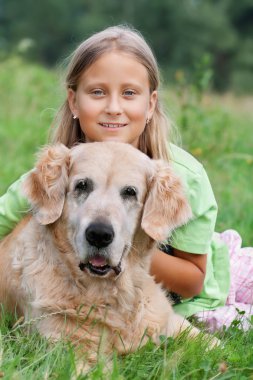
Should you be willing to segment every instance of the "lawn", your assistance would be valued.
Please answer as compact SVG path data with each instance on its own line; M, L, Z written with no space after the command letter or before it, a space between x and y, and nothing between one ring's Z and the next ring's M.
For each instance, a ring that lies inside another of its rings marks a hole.
M252 97L237 97L231 94L221 96L210 94L192 95L190 86L183 89L175 88L164 91L166 105L181 135L182 145L205 165L219 205L219 213L216 230L221 231L228 228L234 228L241 234L245 246L253 246L253 197L252 186L253 168ZM8 186L23 173L32 168L38 148L46 142L50 123L62 99L62 86L59 82L60 70L51 70L23 62L17 57L13 58L0 64L0 194L4 193ZM207 350L207 341L200 336L192 342L183 336L175 340L169 339L158 348L151 343L137 352L124 358L114 358L114 364L110 379L246 379L253 378L253 329L244 334L240 329L240 321L235 321L231 328L218 334L222 341L222 345L210 351ZM73 351L69 344L61 342L53 346L35 333L26 335L27 326L15 326L15 317L6 315L1 322L0 347L0 377L7 379L69 379L75 366ZM85 378L94 379L102 379L102 362Z

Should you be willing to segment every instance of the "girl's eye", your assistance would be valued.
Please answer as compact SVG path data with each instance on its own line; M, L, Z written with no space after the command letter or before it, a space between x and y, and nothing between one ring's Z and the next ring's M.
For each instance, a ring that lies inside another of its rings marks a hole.
M125 96L130 97L136 94L135 93L133 90L125 90L124 93Z
M97 97L102 96L104 95L104 91L100 89L96 89L92 91L91 90L92 95L99 96Z

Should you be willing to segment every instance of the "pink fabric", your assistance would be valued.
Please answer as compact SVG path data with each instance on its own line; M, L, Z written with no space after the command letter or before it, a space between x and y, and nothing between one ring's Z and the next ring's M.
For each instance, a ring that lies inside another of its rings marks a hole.
M226 303L226 305L215 310L205 311L196 314L198 320L205 322L209 330L213 332L214 331L220 329L224 326L229 327L234 320L237 319L241 322L238 326L245 330L249 329L252 325L250 322L250 317L253 316L253 248L241 248L242 240L238 232L232 230L228 230L220 234L220 238L228 245L230 254L230 268L231 282L230 291Z

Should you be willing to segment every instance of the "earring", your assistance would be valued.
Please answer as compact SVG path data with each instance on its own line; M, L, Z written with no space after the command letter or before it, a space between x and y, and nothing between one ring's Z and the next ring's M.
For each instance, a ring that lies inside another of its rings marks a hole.
M146 120L146 126L150 123L150 119L148 117Z
M73 115L73 119L77 119L77 116L75 115Z

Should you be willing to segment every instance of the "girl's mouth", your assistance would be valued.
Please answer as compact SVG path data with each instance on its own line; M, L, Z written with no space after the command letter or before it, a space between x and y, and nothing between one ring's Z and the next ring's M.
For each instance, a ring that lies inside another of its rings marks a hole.
M99 125L103 127L103 128L114 129L122 128L126 126L128 124L118 123L99 123Z

